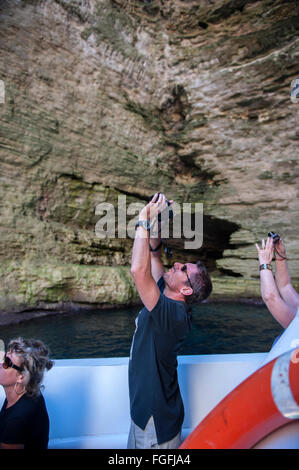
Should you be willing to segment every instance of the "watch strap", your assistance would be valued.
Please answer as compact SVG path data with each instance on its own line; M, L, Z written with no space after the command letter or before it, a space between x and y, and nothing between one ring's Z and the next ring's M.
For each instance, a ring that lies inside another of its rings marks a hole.
M151 226L150 222L147 220L138 220L138 221L135 226L135 230L140 226L142 226L144 229L149 230L150 230Z

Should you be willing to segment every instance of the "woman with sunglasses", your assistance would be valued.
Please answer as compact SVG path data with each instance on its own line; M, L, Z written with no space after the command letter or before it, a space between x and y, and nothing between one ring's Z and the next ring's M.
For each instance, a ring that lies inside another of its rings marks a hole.
M53 363L49 358L49 352L46 346L39 340L29 340L18 338L9 342L7 351L0 366L0 384L4 389L6 397L0 412L0 449L21 449L25 448L40 449L46 449L48 445L49 431L49 419L44 399L41 393L41 384L43 379L44 371L51 369Z

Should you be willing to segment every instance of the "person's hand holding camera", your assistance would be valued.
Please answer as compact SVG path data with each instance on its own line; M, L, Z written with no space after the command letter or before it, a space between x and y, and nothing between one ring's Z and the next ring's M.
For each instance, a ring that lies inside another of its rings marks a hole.
M280 237L279 240L276 244L275 247L275 260L278 261L286 260L286 249L282 239Z
M272 237L268 237L266 242L266 244L264 238L262 241L262 247L261 249L257 243L256 242L256 246L258 253L259 260L260 264L269 264L272 262L274 251L274 245Z
M166 209L173 201L167 201L167 200L164 194L160 193L156 193L152 198L150 202L140 211L139 216L139 220L147 220L151 222L152 222L157 219L158 215Z

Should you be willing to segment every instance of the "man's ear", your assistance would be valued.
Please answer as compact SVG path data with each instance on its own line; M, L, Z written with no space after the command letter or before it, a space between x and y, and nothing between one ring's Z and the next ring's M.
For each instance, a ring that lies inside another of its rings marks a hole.
M184 286L180 289L180 293L185 296L188 296L193 294L193 289L189 286Z

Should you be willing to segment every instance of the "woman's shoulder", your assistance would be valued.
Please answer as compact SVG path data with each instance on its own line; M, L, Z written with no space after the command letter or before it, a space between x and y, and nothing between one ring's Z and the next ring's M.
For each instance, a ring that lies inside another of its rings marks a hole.
M19 411L26 414L30 414L44 408L45 407L45 403L44 398L42 394L31 396L25 393L17 402L18 406L17 407Z

